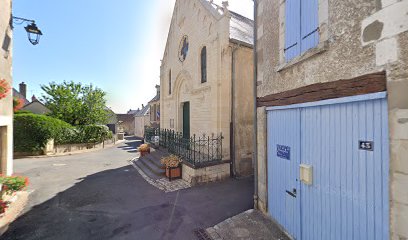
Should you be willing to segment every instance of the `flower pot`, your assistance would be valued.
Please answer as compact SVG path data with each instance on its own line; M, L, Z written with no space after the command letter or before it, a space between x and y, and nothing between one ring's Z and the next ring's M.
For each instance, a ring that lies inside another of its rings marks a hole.
M169 181L172 181L174 179L178 179L182 177L182 170L181 165L177 167L170 167L166 168L166 177L170 178L169 179Z
M141 157L145 157L144 156L148 155L149 152L147 151L141 151L140 154Z

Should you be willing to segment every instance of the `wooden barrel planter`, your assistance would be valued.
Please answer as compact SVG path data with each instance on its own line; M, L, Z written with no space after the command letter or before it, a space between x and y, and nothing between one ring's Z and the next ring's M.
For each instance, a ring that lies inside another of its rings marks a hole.
M170 182L171 181L177 179L181 179L182 177L182 168L181 164L177 167L167 167L166 170L166 177L168 177Z

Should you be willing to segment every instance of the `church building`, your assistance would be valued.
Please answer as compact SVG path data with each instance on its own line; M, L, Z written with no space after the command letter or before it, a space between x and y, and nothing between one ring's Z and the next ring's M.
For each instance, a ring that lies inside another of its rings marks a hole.
M161 67L160 126L164 129L174 130L183 133L184 137L217 134L223 134L222 151L223 160L231 162L231 174L239 176L251 175L253 171L252 155L253 151L253 111L254 107L253 88L253 21L228 9L228 1L224 1L221 7L212 1L200 0L177 0L175 6Z

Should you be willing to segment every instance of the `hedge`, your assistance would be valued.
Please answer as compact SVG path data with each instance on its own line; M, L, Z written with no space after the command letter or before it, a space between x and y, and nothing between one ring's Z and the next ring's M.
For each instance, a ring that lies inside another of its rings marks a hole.
M106 126L95 125L81 126L76 128L65 122L58 119L43 115L29 114L18 114L14 116L14 151L19 152L32 152L41 151L47 144L48 140L54 139L54 145L87 143L99 143L106 139L112 138L112 134Z
M62 138L65 138L64 133L70 129L74 129L71 125L63 121L43 115L27 114L19 114L14 116L14 150L18 152L22 152L41 151L43 147L45 147L49 139L53 139L57 142L62 141Z

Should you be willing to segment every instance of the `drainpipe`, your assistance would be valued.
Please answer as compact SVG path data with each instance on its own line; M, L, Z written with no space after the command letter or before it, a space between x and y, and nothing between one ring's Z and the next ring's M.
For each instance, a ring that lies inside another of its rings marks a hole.
M257 62L258 64L257 57L257 20L258 6L258 2L257 0L253 0L254 4L254 51L253 55L254 73L253 88L254 94L253 92L254 102L254 129L253 140L254 152L253 156L254 162L254 208L258 210L258 156L257 158L258 150L258 146L257 135L258 137L257 128L258 124L257 123Z
M230 133L230 156L232 165L231 168L232 177L236 177L235 146L235 130L234 132L235 124L235 73L235 53L238 47L234 47L230 46L231 52L231 104L231 112Z

